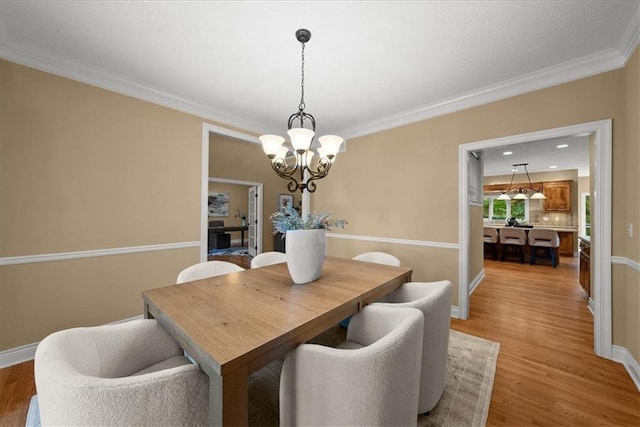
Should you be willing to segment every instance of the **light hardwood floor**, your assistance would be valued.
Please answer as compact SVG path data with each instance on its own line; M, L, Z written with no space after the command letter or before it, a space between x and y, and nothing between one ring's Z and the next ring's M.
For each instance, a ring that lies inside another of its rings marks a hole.
M622 365L595 356L593 352L593 319L586 305L586 296L577 283L577 258L562 257L560 265L556 269L543 265L530 266L512 262L485 261L485 278L472 295L470 302L470 319L466 321L451 319L453 329L500 342L501 346L489 413L488 425L521 426L525 425L572 426L605 425L640 426L640 394ZM0 426L24 426L29 399L35 392L32 361L0 370Z
M601 425L640 426L640 394L622 365L594 356L593 318L587 307L587 297L578 284L578 258L562 257L556 270L547 265L522 265L516 262L502 262L485 260L485 278L472 295L470 301L470 319L466 321L452 319L452 328L464 332L499 342L501 346L487 425L521 426L525 425L572 426Z

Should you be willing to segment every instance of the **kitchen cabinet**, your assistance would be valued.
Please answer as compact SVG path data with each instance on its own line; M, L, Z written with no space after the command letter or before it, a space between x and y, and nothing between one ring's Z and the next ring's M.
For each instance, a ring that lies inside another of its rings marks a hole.
M555 181L553 182L545 182L543 185L543 191L546 198L544 201L544 211L563 212L571 212L571 187L572 181Z
M579 283L586 293L590 296L590 241L581 237L579 238L580 252Z
M574 232L567 232L559 231L558 233L560 241L559 248L558 250L560 255L565 256L569 256L573 257L574 251Z

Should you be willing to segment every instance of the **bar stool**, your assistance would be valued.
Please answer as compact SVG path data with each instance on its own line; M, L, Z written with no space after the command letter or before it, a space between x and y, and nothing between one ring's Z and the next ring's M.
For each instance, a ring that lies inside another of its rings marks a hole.
M520 228L506 227L500 230L499 236L500 238L499 240L502 247L501 261L503 261L508 248L516 249L520 256L521 264L524 264L524 251L523 249L527 242L527 235L524 229Z
M557 264L556 254L556 250L559 246L559 235L555 230L543 229L533 229L529 231L528 241L531 248L531 254L530 263L532 266L535 262L537 250L548 250L553 268L556 268Z
M498 229L491 227L484 227L483 231L484 237L484 247L490 246L492 251L494 260L498 260L498 252L497 247L499 239L499 234Z

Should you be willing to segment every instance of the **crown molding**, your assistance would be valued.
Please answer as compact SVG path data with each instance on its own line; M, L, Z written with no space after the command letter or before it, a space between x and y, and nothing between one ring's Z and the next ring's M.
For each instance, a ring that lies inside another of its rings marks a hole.
M347 139L359 137L493 102L624 67L640 43L640 2L631 17L621 38L614 48L498 83L429 104L373 120L335 132ZM68 59L53 56L49 53L26 48L8 41L6 33L0 29L0 58L43 71L82 82L169 108L242 129L258 134L268 133L268 129L259 124L150 87L115 77L102 71Z
M430 104L425 105L389 116L384 117L342 130L336 133L347 139L363 136L435 117L478 106L534 91L603 73L624 67L640 44L640 2L636 9L615 48L610 49L572 61L550 67L519 77L501 82Z
M638 2L634 13L632 15L630 21L617 46L618 49L625 58L625 66L639 45L640 47L640 2Z
M508 80L457 96L362 124L337 132L342 136L349 139L374 133L443 115L490 103L519 95L621 68L623 67L627 59L617 50L611 49L606 51L554 66L516 78Z
M190 114L212 121L230 125L242 129L252 130L259 134L268 133L258 124L211 108L154 88L116 77L94 67L89 67L84 64L61 57L54 56L48 53L11 44L6 42L0 42L0 58L39 70L111 91L179 111Z

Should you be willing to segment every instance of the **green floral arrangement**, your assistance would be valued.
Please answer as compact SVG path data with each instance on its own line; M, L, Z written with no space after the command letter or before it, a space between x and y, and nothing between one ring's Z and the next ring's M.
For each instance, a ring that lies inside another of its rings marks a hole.
M273 213L270 217L274 227L274 234L279 232L285 235L288 230L300 230L323 229L330 231L332 227L336 227L343 228L348 222L343 219L336 219L332 218L332 212L311 212L303 219L296 209L288 205L282 207L277 211Z

